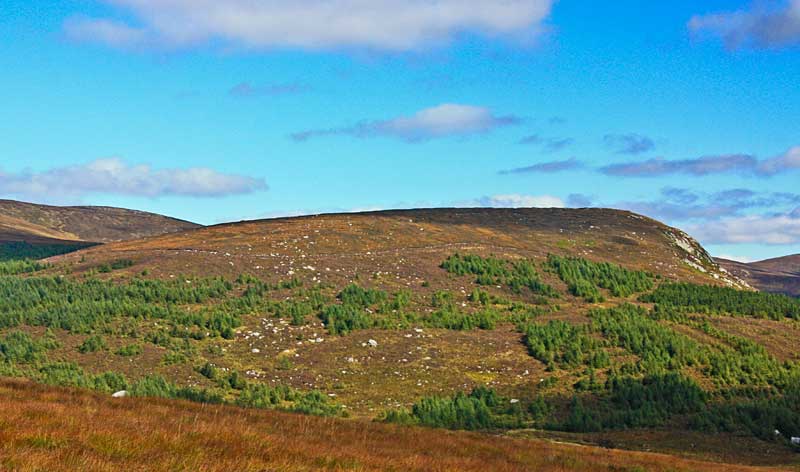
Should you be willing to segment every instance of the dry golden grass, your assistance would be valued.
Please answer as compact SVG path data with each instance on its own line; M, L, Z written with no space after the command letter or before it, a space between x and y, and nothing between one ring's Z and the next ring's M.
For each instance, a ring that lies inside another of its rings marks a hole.
M664 455L603 449L537 440L514 439L478 434L403 427L348 420L333 419L150 399L113 399L89 392L52 388L15 380L0 380L0 470L91 470L292 471L324 470L469 471L736 471L777 470L692 461Z

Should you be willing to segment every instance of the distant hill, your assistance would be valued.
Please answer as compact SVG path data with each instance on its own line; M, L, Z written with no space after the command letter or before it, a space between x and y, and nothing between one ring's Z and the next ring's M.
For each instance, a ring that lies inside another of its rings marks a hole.
M684 232L631 212L606 209L451 209L445 208L320 215L231 223L189 231L106 245L81 252L79 257L85 261L74 269L88 268L123 257L138 262L132 270L150 269L152 275L167 277L178 273L204 275L212 274L234 276L243 273L274 279L287 278L316 279L334 283L348 282L358 275L370 277L377 273L393 279L396 285L415 284L444 276L438 266L447 256L459 251L513 257L544 258L549 253L576 255L592 260L613 262L634 269L643 269L672 278L693 281L737 283L733 278L729 280L703 248Z
M734 275L744 280L757 289L768 292L777 293L782 293L794 296L800 296L800 254L749 263L745 263L723 259L715 259L719 264Z
M157 235L176 232L200 227L193 223L146 212L116 208L83 206L65 207L43 205L7 200L0 200L0 243L9 242L23 242L33 244L65 244L69 242L81 242L104 243L142 238Z

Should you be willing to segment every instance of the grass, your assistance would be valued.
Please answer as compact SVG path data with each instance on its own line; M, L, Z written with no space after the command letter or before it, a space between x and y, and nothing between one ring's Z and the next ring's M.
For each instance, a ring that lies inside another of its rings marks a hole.
M380 470L435 471L640 471L743 471L776 470L688 460L665 455L623 451L534 440L396 426L360 421L323 418L154 399L117 399L78 390L52 388L16 380L0 380L0 469L25 471L106 470L302 471L321 470L375 471Z

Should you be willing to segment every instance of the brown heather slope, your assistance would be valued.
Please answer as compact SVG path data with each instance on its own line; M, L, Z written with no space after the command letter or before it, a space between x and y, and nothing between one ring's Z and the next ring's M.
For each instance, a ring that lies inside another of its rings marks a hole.
M758 289L767 292L782 293L796 297L800 296L800 254L749 263L745 263L717 258L717 262L728 271Z
M547 472L586 471L695 471L700 472L781 470L695 461L657 454L623 451L557 443L533 439L516 439L472 433L411 428L350 420L328 419L273 412L152 399L115 399L78 390L59 389L13 380L0 380L0 469L19 471L64 471L81 470L104 471L131 470L275 471L290 472L327 470L340 471L539 471Z
M61 241L80 241L102 243L135 239L196 228L196 224L159 215L140 211L106 207L62 207L42 205L8 200L0 200L0 242L26 242L34 244L52 244Z
M424 281L445 275L438 267L445 258L458 251L515 258L522 257L540 259L551 253L579 256L592 260L614 262L629 268L642 269L674 279L703 282L724 281L734 283L713 261L701 246L685 234L651 219L628 212L604 209L426 209L308 216L227 224L133 241L111 244L55 259L73 265L73 270L82 271L119 258L130 259L137 263L129 272L135 272L147 268L154 277L166 277L179 275L235 275L249 273L270 280L298 277L307 281L340 284L358 276L379 279L387 285L417 287Z

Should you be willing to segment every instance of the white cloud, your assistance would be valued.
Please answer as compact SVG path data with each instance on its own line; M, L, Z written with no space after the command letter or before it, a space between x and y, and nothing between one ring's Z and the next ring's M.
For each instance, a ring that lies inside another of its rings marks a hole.
M772 175L791 170L800 169L800 145L792 148L783 154L769 159L764 160L759 164L757 172L763 175Z
M149 197L174 196L215 197L236 194L243 194L266 189L266 183L261 179L237 175L225 174L206 168L164 169L157 170L145 165L129 165L119 158L97 159L87 164L61 167L41 172L26 172L11 174L0 172L0 194L19 196L52 198L63 197L79 198L89 194L109 194L143 196Z
M768 177L787 172L800 170L800 145L791 148L784 153L774 157L762 159L746 154L721 155L679 160L668 160L661 158L655 158L642 161L608 165L599 169L602 174L625 177L653 177L678 174L697 176L726 173L736 173L761 177Z
M67 20L64 25L64 30L66 35L73 40L81 42L98 42L115 47L124 49L144 46L149 41L147 33L144 31L115 21L103 19L92 19L84 17L75 17Z
M474 204L481 207L502 208L563 208L567 206L564 201L558 197L546 195L503 194L505 195L496 195L483 197L475 201Z
M748 263L756 261L753 258L745 256L739 256L727 254L720 254L715 256L717 258L744 263Z
M750 215L723 219L710 224L699 224L687 228L689 232L705 243L730 244L743 244L747 243L777 245L800 244L800 207L791 212L771 215Z
M533 36L544 30L543 23L550 14L554 0L103 0L108 4L135 18L135 25L117 22L105 18L72 20L66 24L66 34L81 40L92 40L114 46L129 46L131 41L179 48L213 43L258 49L290 47L318 50L337 48L365 48L388 51L405 51L446 43L465 33L478 34L486 36L521 35Z
M760 2L752 9L748 11L739 11L696 16L691 19L688 25L690 31L697 33L705 32L721 37L728 48L735 49L745 47L768 48L777 48L800 44L800 0L790 0L778 2Z
M380 136L394 137L409 142L416 142L451 136L461 136L486 133L500 127L521 123L521 118L514 116L497 116L489 108L458 104L444 104L422 110L410 116L402 116L386 120L366 122L351 126L337 128L305 130L291 135L295 141L304 141L317 137L335 135L349 135L361 138Z

